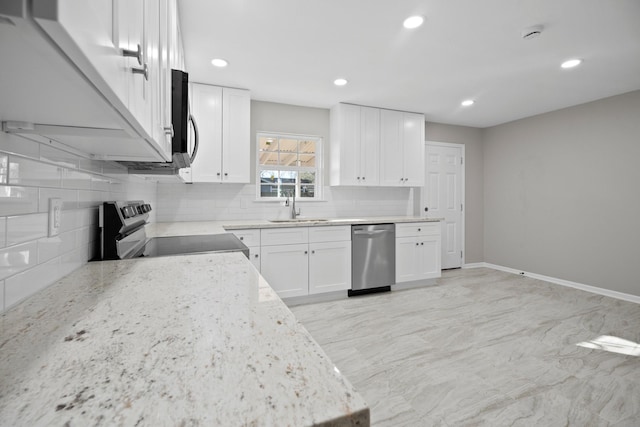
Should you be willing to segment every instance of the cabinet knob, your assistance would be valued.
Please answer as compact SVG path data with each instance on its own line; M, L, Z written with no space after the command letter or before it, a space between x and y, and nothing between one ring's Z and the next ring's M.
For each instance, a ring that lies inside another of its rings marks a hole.
M218 171L216 175L219 176L222 174L219 172Z
M421 242L421 245L424 245L424 242Z
M360 180L362 178L358 177L357 176L357 180Z
M362 180L365 180L366 177L362 177Z
M312 254L315 254L315 250L312 250Z
M418 228L418 232L422 231L421 230L421 228Z
M305 256L307 253L308 255L308 251L304 251Z
M240 239L241 241L245 238L241 236L239 239Z
M145 80L149 81L148 80L148 68L147 64L144 64L142 68L135 68L135 67L131 69L132 73L136 74L140 74L144 76Z
M255 254L254 257L257 258L260 256L257 254Z
M228 177L228 173L224 173L225 178L227 175Z
M137 59L139 65L142 65L142 50L140 44L137 45L137 50L123 49L122 50L122 55L126 57L133 57Z
M419 246L419 244L420 243L416 242L416 246Z

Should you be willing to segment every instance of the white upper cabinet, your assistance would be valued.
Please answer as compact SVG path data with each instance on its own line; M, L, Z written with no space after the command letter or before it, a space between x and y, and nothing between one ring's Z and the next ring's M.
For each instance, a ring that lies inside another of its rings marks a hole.
M0 25L0 54L3 59L3 78L0 84L0 120L5 131L24 135L39 141L60 144L100 159L143 161L171 161L170 126L170 86L168 52L177 48L169 45L175 41L168 32L177 32L177 8L175 0L23 0L21 7L13 8L20 0L0 4L0 13L14 25Z
M424 138L424 116L420 114L388 110L381 110L381 135L380 148L381 152L380 169L380 186L423 186Z
M375 186L379 185L380 120L380 109L347 104L340 104L331 109L331 185L362 185Z
M249 91L194 83L191 87L193 114L198 127L199 143L196 157L191 166L191 178L193 182L248 183L250 179L250 96Z

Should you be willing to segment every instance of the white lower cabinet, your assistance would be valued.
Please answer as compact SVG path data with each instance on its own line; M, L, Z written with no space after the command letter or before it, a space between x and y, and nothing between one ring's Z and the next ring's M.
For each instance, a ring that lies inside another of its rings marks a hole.
M310 243L309 266L309 294L315 294L333 291L350 289L351 285L351 241L342 241L340 242Z
M260 249L261 236L260 229L239 229L237 230L232 230L231 233L233 234L248 247L249 251L249 259L260 273L261 267L261 247Z
M440 251L441 243L441 226L439 222L431 222L429 223L412 223L396 224L396 283L412 281L433 278L441 277L441 255Z
M263 229L261 235L261 273L274 290L283 298L309 295L339 290L349 289L351 285L351 251L350 226L332 226L330 227L300 227Z
M308 244L295 244L272 246L265 246L261 248L261 253L263 260L261 267L261 274L281 298L300 296L308 295L308 276L309 272L308 259Z

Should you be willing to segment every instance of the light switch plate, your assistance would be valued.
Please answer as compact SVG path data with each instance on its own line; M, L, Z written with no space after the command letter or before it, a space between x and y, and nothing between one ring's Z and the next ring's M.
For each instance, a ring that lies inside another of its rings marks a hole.
M62 199L58 198L49 198L49 210L48 233L49 237L57 236L60 232L60 228L63 204Z

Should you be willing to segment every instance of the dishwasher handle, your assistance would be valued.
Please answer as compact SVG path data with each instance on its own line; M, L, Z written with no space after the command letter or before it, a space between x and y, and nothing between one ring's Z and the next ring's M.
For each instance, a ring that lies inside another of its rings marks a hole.
M371 236L369 237L379 236L379 235L392 232L392 230L377 230L367 231L359 230L355 230L354 232L353 230L353 235L364 236Z

